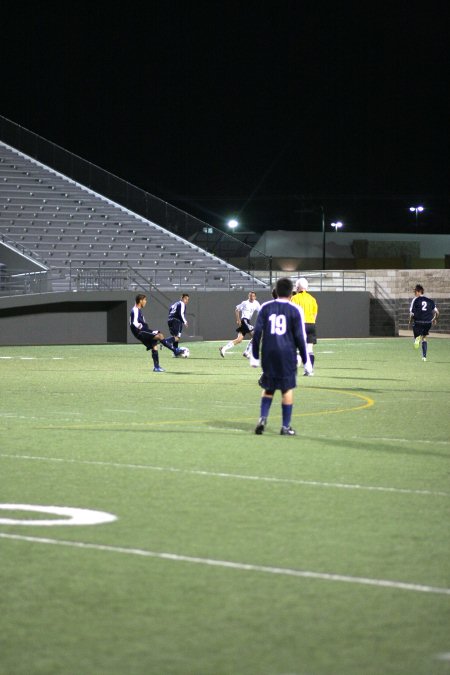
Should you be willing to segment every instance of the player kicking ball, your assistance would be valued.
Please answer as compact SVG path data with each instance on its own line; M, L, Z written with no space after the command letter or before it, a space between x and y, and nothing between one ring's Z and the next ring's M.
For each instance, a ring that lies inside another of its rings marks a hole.
M153 372L166 372L159 364L158 344L160 343L173 352L174 356L182 355L184 350L178 348L173 346L170 341L165 339L163 334L158 329L154 330L150 329L144 318L143 310L147 302L147 296L144 294L138 294L135 299L135 304L130 313L130 330L136 338L146 346L148 352L150 349L154 365Z

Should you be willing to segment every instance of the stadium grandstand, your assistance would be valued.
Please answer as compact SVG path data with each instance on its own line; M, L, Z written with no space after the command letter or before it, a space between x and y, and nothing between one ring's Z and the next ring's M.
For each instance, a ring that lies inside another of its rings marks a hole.
M134 289L139 286L156 287L161 290L242 290L267 287L265 282L231 264L173 232L60 173L14 148L0 141L0 233L2 242L36 263L35 273L46 278L46 291ZM2 276L2 288L9 287L12 292L21 290L21 281L32 278L21 269L11 270L4 266Z

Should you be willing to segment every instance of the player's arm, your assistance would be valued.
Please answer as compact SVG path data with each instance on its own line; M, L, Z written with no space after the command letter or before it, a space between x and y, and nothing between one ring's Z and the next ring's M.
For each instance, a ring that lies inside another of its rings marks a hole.
M238 305L235 310L235 316L237 325L240 325L241 321L240 306L241 305Z
M438 309L436 306L434 309L434 315L432 320L432 324L436 325L437 322L440 314Z
M298 348L301 359L303 364L305 368L308 372L312 371L312 368L307 349L306 335L305 331L304 322L304 314L302 309L297 305L295 305L298 310L299 316L299 320L295 321L294 328L294 338L297 349Z
M135 328L139 330L143 329L142 328L142 324L138 321L138 310L137 308L133 308L132 310L133 314L133 320L132 322Z
M184 302L181 302L180 309L181 319L184 325L187 326L188 324L188 323L185 316L185 312L186 306Z
M259 354L260 344L262 333L263 322L262 311L258 315L255 326L253 331L251 353L249 361L252 367L258 367L260 363L259 358Z
M414 316L414 306L416 299L417 298L414 298L411 303L409 312L410 311L408 323L408 327L410 327L412 320Z

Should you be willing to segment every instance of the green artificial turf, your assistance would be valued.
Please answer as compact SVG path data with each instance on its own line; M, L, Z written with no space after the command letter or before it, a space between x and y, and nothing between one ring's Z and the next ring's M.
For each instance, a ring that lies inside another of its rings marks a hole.
M250 368L240 346L221 359L216 342L192 342L190 359L174 359L167 349L159 353L165 373L152 373L152 361L141 345L0 347L0 504L71 507L105 511L118 517L113 523L93 525L33 525L33 520L60 520L58 515L0 508L0 519L27 520L29 524L0 524L0 674L193 675L439 675L450 672L449 458L450 340L430 338L428 360L424 363L408 338L356 340L321 340L316 347L316 377L299 377L292 423L296 437L280 437L281 409L277 392L264 436L253 434L259 413L258 371Z

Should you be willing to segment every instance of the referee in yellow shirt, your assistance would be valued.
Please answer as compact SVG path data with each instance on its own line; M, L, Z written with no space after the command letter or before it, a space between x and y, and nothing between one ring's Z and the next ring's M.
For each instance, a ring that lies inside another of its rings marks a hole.
M297 292L291 298L292 302L302 307L304 313L305 325L305 329L307 341L307 349L313 369L315 358L313 352L313 345L317 344L316 327L316 321L318 310L318 304L316 300L311 294L307 292L309 284L306 278L302 277L297 280L295 287ZM314 370L310 373L304 372L305 376L314 374Z

